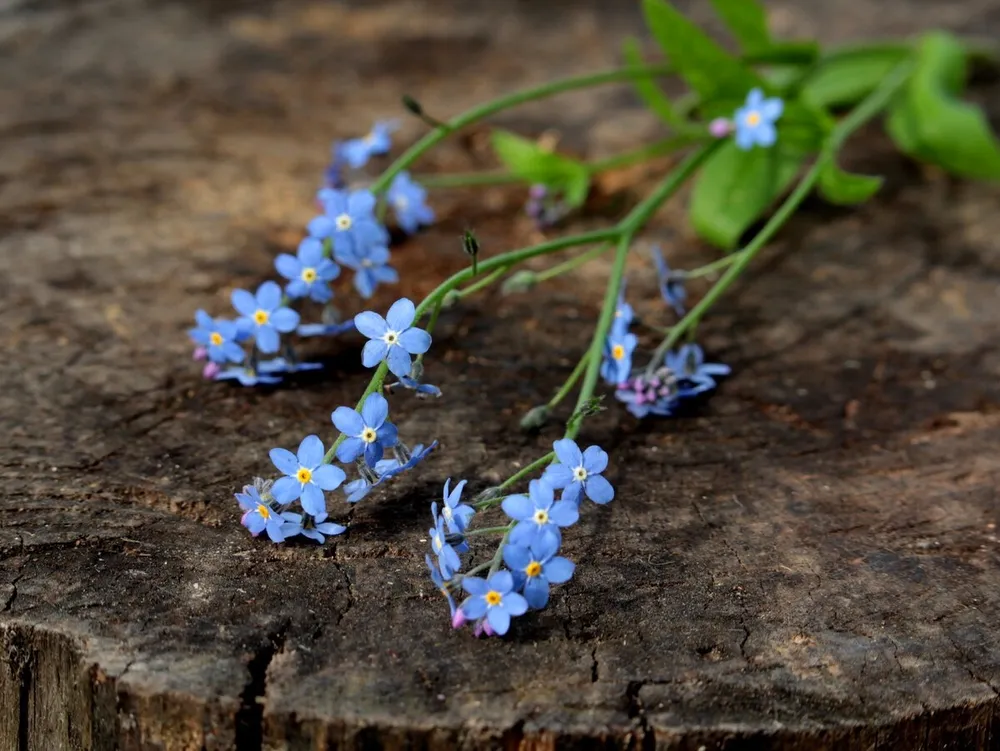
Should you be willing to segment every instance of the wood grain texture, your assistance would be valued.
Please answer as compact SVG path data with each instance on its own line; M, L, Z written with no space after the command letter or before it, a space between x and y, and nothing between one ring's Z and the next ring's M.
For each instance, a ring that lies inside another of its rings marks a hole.
M997 535L1000 405L999 189L955 181L910 165L873 129L853 141L845 166L888 177L875 202L852 212L810 204L705 324L702 343L736 371L716 396L670 421L641 424L612 409L587 424L584 437L609 449L619 498L607 508L590 507L565 542L578 574L541 614L520 619L504 641L452 632L422 566L429 505L446 477L468 478L473 491L497 482L547 449L557 430L528 438L515 430L520 413L549 397L582 350L601 301L602 265L552 284L546 300L485 297L443 314L427 374L447 395L441 402L396 401L400 432L413 442L438 438L442 449L426 466L353 509L333 506L351 531L323 548L255 542L240 528L232 491L268 467L267 448L294 445L308 431L330 437L329 411L354 400L366 381L355 340L309 345L330 367L280 390L248 391L201 382L185 334L195 307L225 312L229 291L269 277L274 255L297 244L332 138L358 134L410 92L440 117L527 82L614 65L622 35L639 30L634 6L617 2L190 2L16 0L0 6L0 595L0 646L0 747L3 751L398 748L929 749L1000 748L1000 565ZM488 255L531 241L517 189L435 193L440 224L394 251L404 281L372 301L381 310L399 294L418 299L463 262L457 235L474 226ZM981 36L1000 32L993 2L850 1L840 4L769 3L780 32L836 40L905 34L936 24ZM659 129L622 87L525 107L498 120L527 135L555 127L570 151L599 157L657 137ZM675 267L713 258L689 235L679 204L662 212L643 242L660 242ZM487 166L481 132L474 131L426 159L425 172ZM629 291L640 315L668 322L641 252L629 269ZM595 203L594 212L618 216L654 174L629 173L626 187ZM996 119L999 88L988 81L975 90ZM398 141L415 140L422 126L405 120Z

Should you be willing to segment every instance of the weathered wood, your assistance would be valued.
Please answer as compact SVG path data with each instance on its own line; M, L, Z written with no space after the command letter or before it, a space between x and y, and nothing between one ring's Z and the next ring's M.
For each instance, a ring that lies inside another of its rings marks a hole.
M493 299L446 312L428 371L448 397L437 404L399 400L401 432L443 446L426 468L352 510L350 534L323 549L254 542L239 525L232 490L267 467L266 448L330 429L328 412L355 399L363 380L354 343L315 346L332 363L326 373L274 392L251 392L200 382L184 334L194 307L223 311L231 285L252 285L270 273L273 255L297 242L331 137L358 133L408 91L442 115L532 80L611 65L621 36L639 24L627 3L396 3L48 2L24 0L0 8L0 436L0 573L3 589L0 748L20 751L552 746L695 749L999 748L1000 592L996 529L1000 385L997 190L916 171L871 132L850 149L854 166L888 175L888 185L873 205L848 213L811 205L704 327L704 344L737 373L711 401L675 420L640 425L613 409L587 424L587 436L611 448L618 499L607 509L589 508L565 544L579 571L544 613L519 621L507 639L479 641L451 631L422 567L427 505L449 475L483 488L539 454L556 433L526 439L514 429L521 410L546 399L581 350L601 295L597 273L551 285L551 300ZM515 190L435 195L442 223L397 251L404 283L374 301L380 309L399 292L418 297L463 262L455 236L476 226L487 254L524 243L530 233ZM906 33L934 23L981 35L1000 32L1000 20L988 1L851 3L771 3L775 20L788 35L819 33L827 41ZM569 146L598 156L656 136L657 125L614 88L526 108L503 120L530 133L558 126ZM682 267L711 256L683 231L680 209L671 209L651 234ZM428 158L427 169L469 168L482 160L475 137ZM659 300L638 257L628 287L641 314L658 315ZM414 139L421 125L406 121L400 140ZM979 91L995 103L996 84Z

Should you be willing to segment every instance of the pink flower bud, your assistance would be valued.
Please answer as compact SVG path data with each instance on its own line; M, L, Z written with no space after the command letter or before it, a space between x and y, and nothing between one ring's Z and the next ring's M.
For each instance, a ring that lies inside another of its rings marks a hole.
M722 138L727 136L731 132L732 124L727 118L723 118L719 117L711 121L708 127L709 133L716 138Z
M198 361L205 360L207 356L207 348L199 346L194 349L193 354L193 360Z
M464 626L467 620L461 608L456 608L453 614L451 623L453 629L458 629Z
M211 362L207 362L202 371L203 378L210 380L214 380L217 375L221 372L221 368L217 363Z

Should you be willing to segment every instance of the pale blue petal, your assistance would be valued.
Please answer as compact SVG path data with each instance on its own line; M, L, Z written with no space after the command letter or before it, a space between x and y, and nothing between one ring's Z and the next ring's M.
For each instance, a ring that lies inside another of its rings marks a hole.
M325 496L322 490L314 484L310 483L303 487L301 498L301 503L304 511L309 514L314 516L326 513L326 509Z
M348 199L348 212L353 217L372 215L376 202L374 195L369 190L358 190L351 193Z
M378 365L386 356L389 350L388 345L383 341L376 339L371 339L363 346L362 357L363 367L372 368Z
M394 446L398 443L398 432L397 427L393 424L387 422L377 429L376 433L378 442L387 448Z
M344 463L351 463L364 453L365 448L365 444L360 438L350 437L343 442L337 449L336 454L337 459Z
M598 474L602 472L607 468L608 462L608 454L597 446L589 446L583 453L583 465L588 474Z
M564 464L553 464L546 468L543 476L552 487L557 489L566 487L575 481L572 469Z
M488 590L488 585L485 579L478 577L464 577L461 582L464 590L471 595L476 596L484 595Z
M544 570L544 574L550 583L559 584L566 582L572 577L575 569L575 564L571 561L563 557L554 557L545 564Z
M381 394L373 393L368 396L363 405L361 413L361 417L365 425L374 428L381 426L388 416L389 408L387 400Z
M500 570L488 578L488 585L490 589L497 591L503 594L509 592L513 589L513 581L511 575L508 571Z
M317 435L309 435L302 440L297 451L297 457L300 465L311 470L321 464L325 453L322 441Z
M778 119L782 114L784 105L782 100L778 98L769 98L762 103L760 110L763 118L772 122Z
M277 331L269 325L258 328L255 336L258 349L262 352L268 354L276 352L280 349L280 337Z
M512 615L517 616L524 614L528 610L528 605L524 597L516 593L512 592L504 596L504 609Z
M387 361L389 371L398 377L408 376L410 372L412 363L410 355L400 346L393 346L388 348L388 356Z
M544 608L548 601L549 597L549 586L544 576L528 578L523 590L524 598L529 606L535 609L539 609Z
M601 475L590 475L585 482L585 492L588 498L598 504L604 504L610 502L614 497L614 491L613 487L607 479Z
M496 634L501 635L506 634L509 629L511 619L511 615L507 610L498 607L488 608L486 616L488 622Z
M467 599L460 607L463 613L468 620L476 620L484 616L488 610L488 606L482 596L474 596ZM469 580L463 580L463 586L464 584Z
M280 304L282 294L280 285L273 281L266 281L259 286L256 294L257 304L263 309L269 311L275 310Z
M293 476L295 475L299 467L298 461L294 453L283 448L275 448L270 450L269 456L274 464L283 474Z
M360 333L370 339L381 339L387 331L388 327L385 319L380 315L372 311L365 311L358 314L354 317L355 326Z
M557 457L561 463L571 468L574 468L581 465L583 460L581 452L575 441L568 439L559 439L552 444Z
M250 513L245 518L245 526L255 538L266 527L266 521L263 517L256 513Z
M766 122L762 122L756 130L756 140L758 144L764 147L770 147L775 143L777 136L776 128L773 124Z
M531 519L535 510L534 503L526 496L517 494L509 496L504 499L502 503L502 509L509 517L515 520L520 521Z
M344 406L340 406L332 414L332 421L336 428L347 436L356 437L362 433L365 427L364 422L360 415L354 410Z
M415 307L412 301L407 298L401 298L392 305L387 313L386 320L390 328L395 331L402 331L410 327L413 323L415 315Z
M523 546L507 544L503 550L503 562L511 569L517 571L521 571L528 566L531 561L531 553L529 549Z
M383 445L377 441L365 445L364 452L364 457L366 462L370 467L374 467L384 454L384 450Z
M241 315L248 316L252 316L257 308L256 298L248 291L243 289L235 289L231 294L231 301L233 306Z
M271 315L270 322L277 331L284 333L292 332L298 326L300 319L300 314L288 307L283 307L274 311Z
M530 547L536 540L538 533L538 525L529 519L525 521L521 521L516 525L512 531L509 539L511 544Z
M340 486L346 478L345 472L338 467L329 464L325 464L318 467L313 471L312 482L324 491L330 491L334 490Z
M300 482L293 477L287 476L277 479L271 489L272 496L280 503L288 503L299 498L302 491L302 486Z
M579 503L581 492L582 490L581 483L574 481L567 485L562 494L561 499L568 502Z
M302 266L293 255L282 253L275 260L275 267L279 274L290 280L294 280L299 279Z
M346 531L347 527L331 522L324 522L326 523L317 524L315 529L319 532L328 536L335 536L341 534Z
M426 353L430 348L432 341L431 335L422 329L411 328L402 332L399 337L399 343L401 347L411 354L416 355Z
M746 127L738 127L736 132L735 141L738 148L742 150L747 150L753 147L755 141L754 136L754 130Z
M579 513L577 505L571 501L560 501L553 504L549 511L549 518L551 522L561 527L569 526L577 522L579 518Z

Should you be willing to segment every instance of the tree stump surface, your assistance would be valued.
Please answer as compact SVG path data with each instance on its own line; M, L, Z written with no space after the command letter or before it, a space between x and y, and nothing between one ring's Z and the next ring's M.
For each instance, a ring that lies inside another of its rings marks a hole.
M558 424L527 437L515 428L524 409L547 400L583 351L600 303L606 264L553 282L542 297L484 295L443 314L427 372L447 396L437 403L395 398L396 423L410 442L440 439L442 448L421 468L350 510L331 500L334 518L350 517L350 532L322 547L253 540L240 525L232 492L270 467L266 451L315 432L331 440L330 410L355 401L367 378L354 339L308 345L327 370L267 392L200 381L185 333L196 307L226 315L229 290L273 277L273 257L297 245L333 138L362 134L374 119L397 115L399 94L410 93L438 118L534 81L616 65L622 36L640 31L639 15L629 2L425 2L14 0L0 6L0 540L4 668L0 670L0 748L5 751L564 747L698 749L1000 749L1000 573L997 532L1000 419L1000 189L946 178L901 159L875 128L853 139L844 166L888 177L876 200L854 211L810 203L702 326L701 342L735 372L712 398L672 420L638 422L613 407L587 423L583 438L609 449L618 498L605 509L588 503L563 548L579 568L543 612L517 620L508 638L478 640L449 628L445 605L425 576L427 510L445 478L467 478L476 492L538 457L558 435ZM531 223L518 213L524 190L493 188L433 193L439 224L393 251L403 281L371 301L377 311L400 295L419 299L464 262L457 235L474 226L488 255L531 242ZM908 34L936 25L979 35L1000 34L1000 15L988 0L815 3L770 2L774 22L784 36L817 35L826 42ZM517 109L496 121L532 137L554 127L570 152L599 157L655 139L661 130L625 87L607 87ZM641 244L660 242L674 267L690 267L717 257L692 237L678 202L661 213ZM479 128L421 161L418 173L489 167ZM632 205L654 169L604 179L609 198L576 226L608 222ZM630 299L643 317L669 323L641 252L628 274ZM401 115L397 144L412 143L424 126ZM988 82L974 90L997 117L998 86Z

